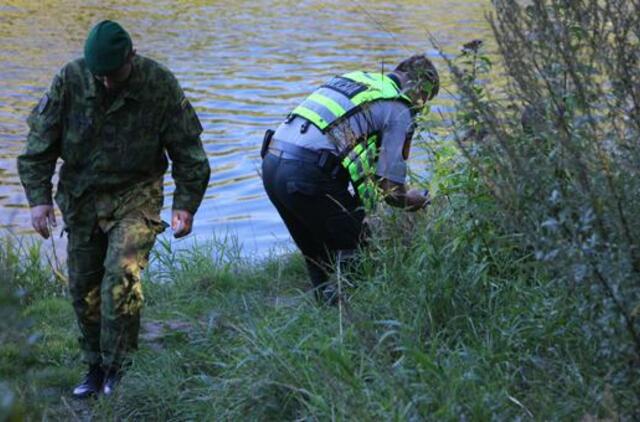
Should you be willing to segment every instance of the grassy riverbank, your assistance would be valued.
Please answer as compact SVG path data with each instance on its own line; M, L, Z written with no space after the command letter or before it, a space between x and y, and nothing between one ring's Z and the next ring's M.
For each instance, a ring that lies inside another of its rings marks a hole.
M68 393L81 374L73 314L59 273L41 259L37 248L17 247L10 239L0 245L0 420L11 411L15 418L185 420L385 420L640 419L640 219L636 216L640 203L640 82L638 36L640 9L632 2L565 3L558 0L535 1L522 8L519 3L497 0L491 22L501 57L501 75L507 83L494 91L484 81L493 64L478 42L469 42L458 56L444 54L459 98L453 122L440 122L435 115L421 120L425 133L436 133L444 125L450 138L435 136L424 143L430 155L429 180L415 181L429 187L435 199L428 211L411 216L390 210L374 220L372 241L359 258L362 270L351 276L343 307L319 307L304 293L307 283L300 255L277 256L257 262L242 258L229 243L215 242L177 253L164 243L155 248L152 269L145 274L145 304L141 348L116 397L76 403Z
M122 418L193 420L215 419L286 420L303 418L372 420L443 419L535 418L630 417L638 410L638 380L617 384L611 375L628 370L624 361L603 358L597 347L606 335L591 330L579 311L575 292L559 286L525 251L513 249L513 240L478 225L478 210L454 198L454 202L437 201L430 211L409 220L401 214L388 214L376 232L375 241L363 256L363 269L342 308L318 307L304 291L307 287L302 261L297 254L249 263L219 242L174 254L167 244L155 247L153 269L145 274L145 305L141 346L116 398L78 403L68 392L81 375L73 311L63 290L49 268L26 250L17 251L7 242L0 250L4 289L23 294L13 299L4 293L0 363L4 409L11 403L14 415L53 419Z

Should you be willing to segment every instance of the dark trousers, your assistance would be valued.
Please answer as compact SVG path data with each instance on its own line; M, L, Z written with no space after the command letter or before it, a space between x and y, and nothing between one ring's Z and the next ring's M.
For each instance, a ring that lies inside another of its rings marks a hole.
M338 252L351 252L357 248L362 238L364 214L360 201L348 191L348 176L342 170L335 178L312 163L289 159L283 159L268 152L262 163L262 174L264 186L269 198L276 208L287 227L290 234L304 256L311 281L316 289L325 285L329 277L329 270L335 262Z

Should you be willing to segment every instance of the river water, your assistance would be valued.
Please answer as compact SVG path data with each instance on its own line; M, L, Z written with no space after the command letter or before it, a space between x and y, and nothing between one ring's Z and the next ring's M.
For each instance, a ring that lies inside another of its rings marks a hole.
M248 255L291 244L286 230L263 190L259 174L259 148L265 129L275 127L291 109L318 85L333 75L350 71L388 69L401 59L418 52L425 52L434 59L445 81L445 88L434 102L434 108L445 114L451 110L452 99L447 89L444 66L429 42L427 32L432 33L447 52L455 53L461 44L475 38L489 38L489 28L483 16L490 6L487 1L412 0L392 1L280 1L276 0L236 1L155 1L1 0L0 12L0 228L19 234L31 234L28 207L18 180L15 159L23 147L27 130L25 118L47 88L53 75L68 61L81 55L85 37L92 25L103 19L117 19L130 33L138 53L155 59L166 65L175 73L200 116L204 129L203 140L212 168L210 183L189 242L231 235L237 238ZM164 218L169 219L173 184L167 176ZM413 154L411 166L420 167L420 154Z

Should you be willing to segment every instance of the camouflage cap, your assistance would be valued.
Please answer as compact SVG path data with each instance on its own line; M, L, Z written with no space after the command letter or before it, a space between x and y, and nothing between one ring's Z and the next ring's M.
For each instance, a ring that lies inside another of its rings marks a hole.
M128 55L132 48L132 42L130 37L123 27L114 21L104 20L93 27L89 34L85 43L84 54L86 64L92 73L98 75L104 75L114 71L121 67L125 62Z

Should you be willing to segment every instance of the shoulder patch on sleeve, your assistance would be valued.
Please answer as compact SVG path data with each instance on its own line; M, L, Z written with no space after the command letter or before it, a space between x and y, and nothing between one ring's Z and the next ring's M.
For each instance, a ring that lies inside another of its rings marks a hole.
M46 109L50 99L48 93L45 93L41 99L40 100L37 106L37 110L39 114L43 114Z

